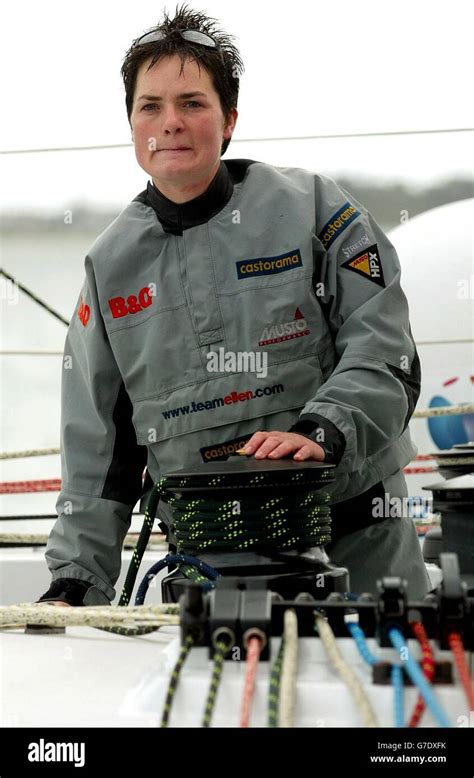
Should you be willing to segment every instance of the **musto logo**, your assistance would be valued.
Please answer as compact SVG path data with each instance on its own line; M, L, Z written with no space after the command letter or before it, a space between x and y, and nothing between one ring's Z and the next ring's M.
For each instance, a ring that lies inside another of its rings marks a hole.
M130 314L135 314L147 308L152 304L153 298L153 294L149 287L144 287L139 291L138 295L129 295L126 299L123 297L115 297L108 300L109 307L112 313L113 318L120 318Z
M258 343L259 346L265 346L289 340L311 334L305 319L299 308L296 308L294 320L272 325L265 328L261 334L261 338Z
M284 387L281 383L274 386L260 387L255 390L249 390L242 392L233 391L224 397L220 397L202 402L193 402L189 405L182 406L162 412L163 417L168 420L173 418L192 413L208 410L213 410L224 406L259 398L270 396L284 392Z

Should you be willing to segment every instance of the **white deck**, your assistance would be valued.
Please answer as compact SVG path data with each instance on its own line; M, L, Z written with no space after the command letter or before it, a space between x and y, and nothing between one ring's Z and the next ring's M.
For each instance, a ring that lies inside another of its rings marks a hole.
M63 635L26 634L20 630L0 632L0 660L1 683L0 724L4 727L159 727L168 680L179 649L178 627L167 627L150 635L134 638L112 635L93 628L68 628ZM295 727L360 727L362 722L352 698L328 664L324 650L318 638L299 639L299 665L296 696ZM173 706L170 726L200 726L212 668L207 649L193 649L185 663ZM212 725L224 727L238 727L245 663L229 660L225 665ZM339 649L363 681L381 726L393 726L393 693L391 686L374 686L371 682L371 669L361 661L352 638L338 640ZM435 693L455 728L462 716L468 716L467 705L460 687L435 686ZM266 726L269 662L261 662L258 672L251 726ZM410 714L416 698L415 688L405 688L405 716ZM379 649L371 639L368 643L376 655L396 661L396 651L389 649ZM424 713L421 726L436 726L430 714ZM437 658L447 658L447 652L436 652ZM274 656L279 643L277 638L273 640ZM410 647L417 653L416 645L410 640Z

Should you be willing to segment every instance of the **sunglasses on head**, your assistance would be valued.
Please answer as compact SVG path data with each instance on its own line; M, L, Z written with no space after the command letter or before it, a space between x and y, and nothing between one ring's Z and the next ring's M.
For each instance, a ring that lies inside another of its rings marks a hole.
M212 48L218 48L217 43L209 36L199 31L191 30L180 30L179 33L183 39ZM133 47L144 44L163 40L167 38L167 34L160 30L156 30L144 34L138 38L132 43Z

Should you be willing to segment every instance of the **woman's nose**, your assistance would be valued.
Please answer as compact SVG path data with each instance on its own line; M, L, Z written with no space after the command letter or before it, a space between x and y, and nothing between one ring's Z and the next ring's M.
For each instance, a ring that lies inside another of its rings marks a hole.
M170 106L162 108L162 114L163 130L173 130L183 125L182 117L179 112L175 106Z

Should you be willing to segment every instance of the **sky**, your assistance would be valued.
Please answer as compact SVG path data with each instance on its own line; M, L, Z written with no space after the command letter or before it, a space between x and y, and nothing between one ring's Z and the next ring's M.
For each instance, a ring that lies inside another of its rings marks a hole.
M472 170L472 133L313 140L248 142L252 139L337 134L466 128L474 126L469 74L472 67L468 0L437 2L400 0L396 3L340 0L337 4L292 0L291 4L280 0L197 0L188 4L218 19L222 27L235 38L246 68L240 84L239 115L233 141L225 157L246 157L284 166L294 165L335 175L346 172L387 179L404 178L421 184ZM0 129L0 151L78 146L127 144L131 141L119 68L132 39L159 22L164 7L171 13L177 2L85 0L74 6L55 0L3 4L0 38L0 55L4 116ZM148 175L138 167L132 145L125 149L53 153L1 154L2 210L60 208L74 201L106 206L126 203L145 187Z
M259 159L278 166L299 166L331 175L348 174L424 185L472 171L472 132L316 140L280 141L282 137L472 128L472 26L468 0L396 0L340 0L336 3L310 0L196 0L189 5L216 18L227 32L235 35L245 66L240 88L238 123L227 156ZM164 7L172 13L177 2L104 0L85 0L72 4L59 0L9 0L0 7L0 62L3 120L0 124L0 151L65 147L131 144L123 149L46 153L0 154L0 209L60 213L75 202L98 208L123 207L147 186L148 175L136 164L126 113L120 66L131 41L159 21ZM57 445L59 417L59 374L56 356L44 368L35 367L34 380L26 379L18 363L5 391L7 407L18 404L21 414L11 414L4 449ZM60 270L82 273L82 249L59 236L57 247L46 263L35 245L35 235L24 237L32 242L31 258L19 243L23 265L9 247L6 266L67 316L72 312L65 302ZM25 344L49 343L49 329L55 348L62 348L65 329L24 297L9 339L20 332ZM45 458L32 458L27 467L31 477L58 476L56 458L47 474ZM24 477L22 460L11 460L7 477ZM70 296L77 295L78 282L69 281ZM23 306L37 318L22 319ZM36 421L31 435L31 408Z

